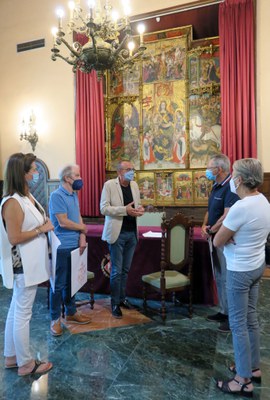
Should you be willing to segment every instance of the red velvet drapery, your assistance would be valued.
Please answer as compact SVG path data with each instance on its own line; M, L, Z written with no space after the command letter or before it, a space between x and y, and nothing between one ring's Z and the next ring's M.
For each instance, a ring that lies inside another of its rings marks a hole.
M230 157L231 163L240 158L257 156L256 129L255 98L255 71L254 38L254 17L253 0L225 0L225 2L220 4L219 13L220 58L221 86L221 106L222 136L222 152Z
M76 76L76 162L80 165L81 175L84 181L84 186L80 194L81 215L86 216L100 216L99 208L100 196L105 178L105 144L104 121L104 106L102 80L98 82L95 70L88 74L77 71Z

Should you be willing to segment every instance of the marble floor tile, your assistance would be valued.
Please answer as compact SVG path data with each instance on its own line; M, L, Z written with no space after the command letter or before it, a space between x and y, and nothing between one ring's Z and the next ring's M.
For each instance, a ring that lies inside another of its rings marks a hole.
M149 309L145 316L142 312L142 299L129 299L136 306L135 310L124 310L122 320L112 319L110 311L110 300L106 297L97 295L94 311L87 306L80 307L92 317L89 327L67 324L61 337L52 337L49 331L50 319L47 307L47 289L40 287L34 304L31 325L31 347L34 356L39 352L41 359L48 359L54 363L54 368L46 375L39 377L18 377L16 369L8 370L4 369L4 357L0 366L0 400L70 400L74 399L91 400L224 400L232 398L216 390L214 378L228 379L232 376L226 367L234 360L231 333L223 334L217 331L217 324L206 321L205 316L217 309L195 304L193 319L188 319L186 306L180 307L169 304L167 321L163 323L159 315ZM254 400L270 400L270 279L264 279L260 285L259 314L261 330L261 367L263 376L261 385L255 385ZM4 288L0 285L1 306L0 311L0 329L1 335L0 350L3 355L3 343L5 320L12 292ZM159 302L149 301L150 309L158 309ZM85 295L80 293L78 297L83 300Z

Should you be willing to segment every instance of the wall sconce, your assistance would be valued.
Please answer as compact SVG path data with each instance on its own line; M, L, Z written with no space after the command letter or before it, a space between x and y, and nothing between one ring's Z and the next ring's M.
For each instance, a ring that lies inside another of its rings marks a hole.
M38 136L36 132L36 128L35 123L36 119L34 114L33 111L32 111L29 118L29 123L25 122L25 120L23 117L22 124L22 130L20 135L20 139L21 141L24 140L28 141L31 145L33 152L35 151L36 145L38 141Z

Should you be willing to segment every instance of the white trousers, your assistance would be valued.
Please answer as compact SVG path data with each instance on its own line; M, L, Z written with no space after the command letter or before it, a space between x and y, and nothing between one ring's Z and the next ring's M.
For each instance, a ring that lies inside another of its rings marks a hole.
M32 314L32 309L37 290L37 285L25 287L24 274L14 274L14 279L13 294L11 302L6 321L5 330L4 357L9 357L16 356L18 366L20 367L32 360L30 349L30 322Z

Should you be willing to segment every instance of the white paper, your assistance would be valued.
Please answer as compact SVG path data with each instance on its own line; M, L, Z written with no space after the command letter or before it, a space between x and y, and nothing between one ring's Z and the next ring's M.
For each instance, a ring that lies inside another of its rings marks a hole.
M87 246L82 255L80 255L80 249L78 248L72 251L71 254L71 296L74 296L78 291L87 281L87 264L88 248Z
M49 232L50 236L51 250L52 256L50 268L50 284L53 292L54 292L55 286L55 282L56 266L57 250L59 246L61 243L60 241L53 231Z
M144 236L142 237L155 238L160 238L162 237L162 233L160 232L155 232L149 231L147 232L146 232L142 234Z

